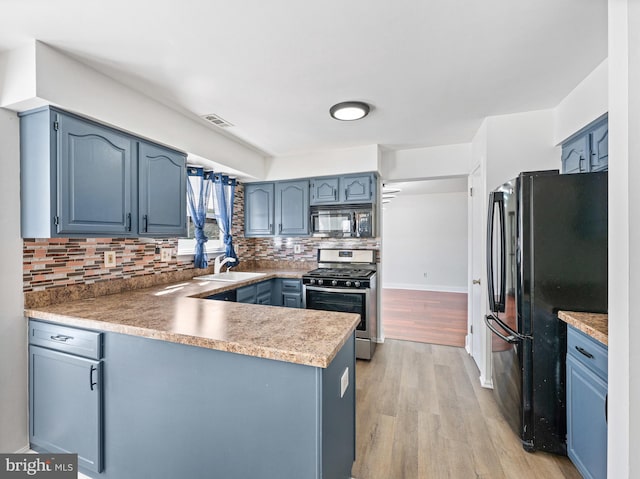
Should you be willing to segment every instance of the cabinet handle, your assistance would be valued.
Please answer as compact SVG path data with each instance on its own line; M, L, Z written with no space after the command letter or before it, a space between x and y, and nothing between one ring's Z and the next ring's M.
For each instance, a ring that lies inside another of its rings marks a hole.
M270 222L269 227L269 232L273 231L273 226Z
M348 190L349 189L345 188L345 200L348 199Z
M73 337L72 337L59 334L58 335L52 336L50 336L50 339L55 340L53 341L65 342L71 339L73 339Z
M146 234L148 231L148 215L145 214L143 217L143 230Z
M335 200L337 201L337 193L338 195L337 189L334 189L334 195L333 193L334 199Z
M283 232L282 231L282 225L280 222L279 227L279 233Z
M581 347L579 346L575 346L575 349L582 354L590 359L593 359L594 357L593 355Z
M579 170L580 172L584 171L582 166L582 162L586 159L581 155L579 161Z
M93 375L94 371L97 371L97 367L91 365L90 370L90 375L89 379L90 385L90 390L93 391L95 386L97 385L97 382L94 382L93 379Z
M127 213L127 231L131 231L132 229L132 220L131 213Z

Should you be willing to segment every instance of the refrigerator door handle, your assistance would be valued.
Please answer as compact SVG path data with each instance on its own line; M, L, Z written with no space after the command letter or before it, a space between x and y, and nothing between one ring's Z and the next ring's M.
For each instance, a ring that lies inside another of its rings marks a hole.
M525 336L521 335L505 325L502 321L492 314L485 316L485 322L488 328L495 334L507 343L514 344L519 342L523 339L525 339ZM506 330L509 334L508 336L500 332L496 328L492 323L492 321L496 321L505 332Z
M490 193L487 232L487 266L489 307L492 312L505 312L506 274L506 253L505 249L506 241L506 233L504 213L504 196L502 192L495 191ZM496 247L500 248L499 257L499 276L497 279L494 274L494 261L496 254ZM494 245L494 240L495 234L499 234L499 243ZM498 224L497 232L494 228L497 218ZM496 285L496 279L500 282ZM496 292L499 294L496 299ZM498 214L496 219L496 209Z

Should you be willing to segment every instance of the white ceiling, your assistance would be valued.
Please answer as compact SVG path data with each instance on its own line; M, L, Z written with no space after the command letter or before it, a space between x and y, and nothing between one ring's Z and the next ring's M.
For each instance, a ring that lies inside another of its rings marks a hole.
M248 0L234 1L202 0L56 0L1 0L0 5L0 50L12 49L36 38L189 115L217 114L235 125L228 131L274 156L314 150L377 144L392 148L440 145L470 141L482 118L491 115L553 107L607 56L607 0L326 0L319 2L288 0ZM329 106L343 100L363 100L374 106L370 116L358 122L338 122L328 117Z

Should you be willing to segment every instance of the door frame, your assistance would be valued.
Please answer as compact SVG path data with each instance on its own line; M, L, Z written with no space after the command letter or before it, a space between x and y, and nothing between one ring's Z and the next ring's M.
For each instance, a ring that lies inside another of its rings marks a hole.
M485 249L486 241L484 213L487 209L486 178L486 173L480 162L471 168L468 178L469 195L468 200L468 288L469 292L468 309L468 331L465 341L465 349L473 358L480 372L480 385L487 388L493 388L492 373L490 336L482 319L487 307L487 284L486 272L482 265L486 264L486 253ZM473 284L474 276L474 259L479 259L480 271L477 273L481 282L479 286ZM477 210L482 213L481 219L474 226L474 202L479 202L476 206ZM481 289L478 304L474 304L474 287ZM480 335L476 344L480 345L479 351L474 351L474 334ZM475 176L478 180L476 185L472 180ZM478 258L473 258L475 249ZM477 321L474 327L474 316Z

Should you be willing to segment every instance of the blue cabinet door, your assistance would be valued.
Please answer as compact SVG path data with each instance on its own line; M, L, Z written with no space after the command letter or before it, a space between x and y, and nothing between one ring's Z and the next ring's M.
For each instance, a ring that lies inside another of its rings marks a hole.
M32 448L40 452L65 453L78 453L79 466L99 473L102 469L102 446L103 442L102 423L102 362L31 345L29 349L30 359L30 440Z
M589 165L588 161L589 155L589 137L587 133L574 139L563 145L562 150L562 174L581 173L589 171Z
M567 354L567 435L568 455L583 476L588 479L607 478L607 432L606 411L607 383L570 354Z
M277 223L277 227L276 234L283 236L302 236L309 235L309 183L306 179L301 181L296 181L280 182L275 184L275 208Z
M139 142L139 160L138 169L139 173L138 190L139 205L138 228L140 236L186 236L186 156L177 152L144 142Z
M302 308L302 302L301 293L296 293L282 292L283 305L284 307L295 308Z
M339 185L339 177L331 177L329 178L315 178L311 180L311 193L310 204L313 205L332 204L336 204L340 202Z
M245 187L245 237L269 236L274 234L274 183L261 183L259 184L247 184Z
M236 301L239 303L256 304L257 298L257 289L255 284L239 288L236 291Z
M604 171L608 169L608 122L605 120L604 122L594 128L590 135L591 150L590 171Z
M350 176L345 176L340 178L341 188L341 202L346 203L361 203L359 202L369 203L373 201L374 197L373 174L366 174L368 175Z
M130 137L94 123L57 113L54 117L58 133L58 150L57 207L58 211L57 234L79 234L115 236L130 234L137 221L134 188L136 183L135 158L135 141Z

